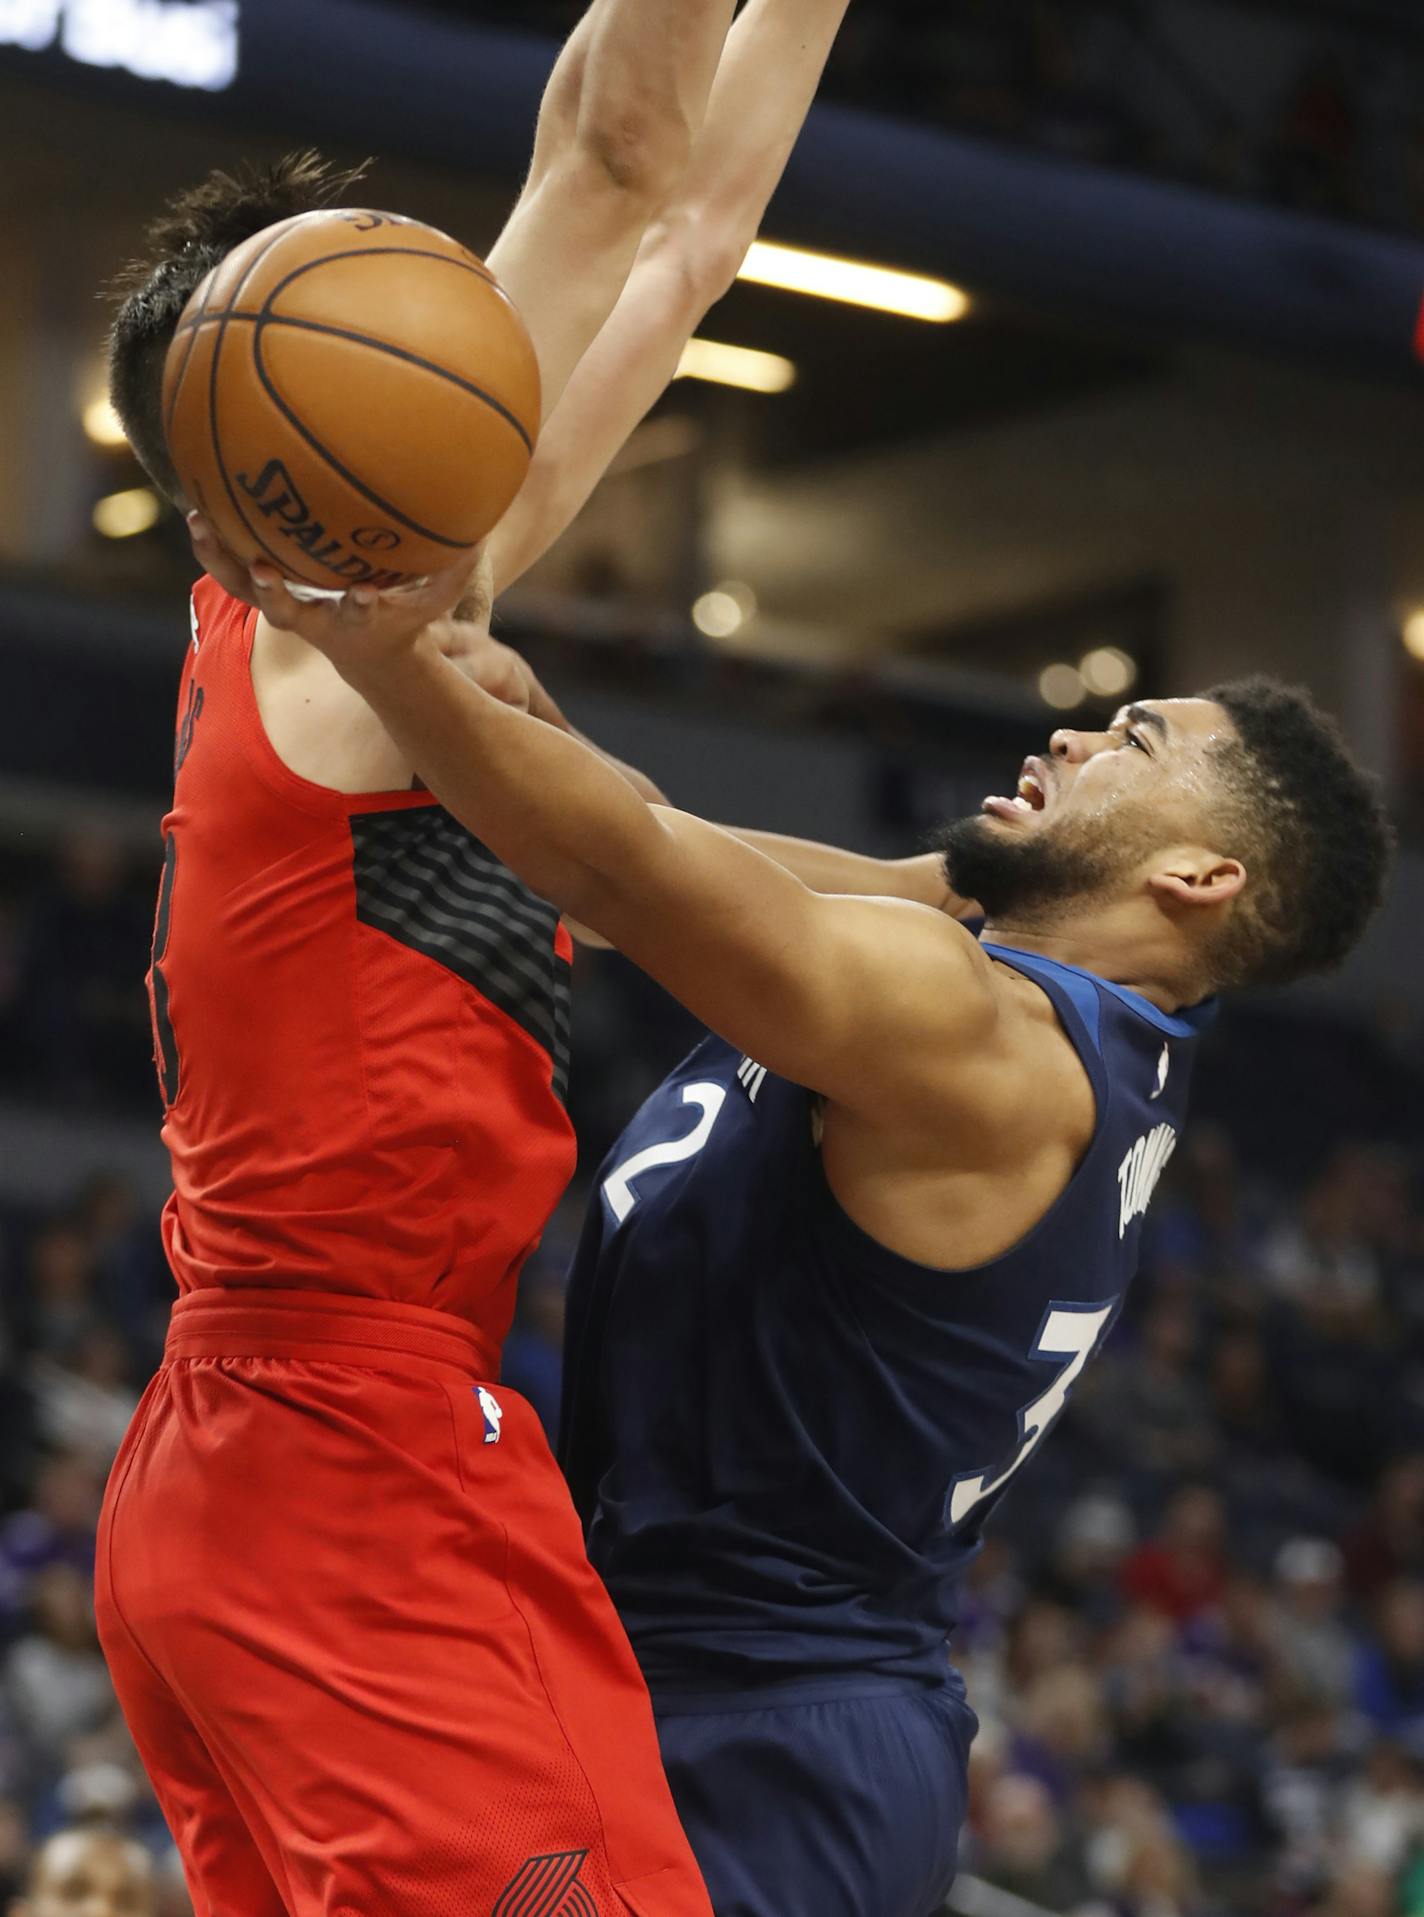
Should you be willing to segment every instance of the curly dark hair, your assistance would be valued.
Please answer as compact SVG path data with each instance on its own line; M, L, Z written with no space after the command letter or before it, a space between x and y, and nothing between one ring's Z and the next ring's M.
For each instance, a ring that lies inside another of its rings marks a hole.
M1223 852L1240 858L1249 873L1248 885L1210 955L1215 987L1281 985L1340 966L1381 904L1393 849L1393 834L1377 784L1355 763L1335 722L1320 710L1305 691L1259 675L1223 684L1202 695L1227 711L1237 737L1212 748L1225 799Z
M107 338L110 398L139 461L165 495L176 502L180 490L164 437L161 414L162 376L167 351L188 300L210 271L239 244L273 223L338 203L363 179L371 162L340 169L311 149L290 154L268 166L248 165L233 173L215 169L204 181L176 196L145 232L143 256L129 263L106 290L119 305Z

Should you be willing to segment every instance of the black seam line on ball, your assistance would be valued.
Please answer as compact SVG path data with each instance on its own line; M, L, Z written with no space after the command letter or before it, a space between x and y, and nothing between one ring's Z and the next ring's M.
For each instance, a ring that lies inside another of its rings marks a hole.
M252 317L259 335L270 327L288 328L330 336L361 345L375 352L398 359L453 385L483 402L514 430L532 456L534 450L532 437L513 412L488 391L447 368L407 349L360 332L323 322L269 313L265 310L256 316L233 312L232 317L238 320Z
M177 329L175 336L185 330L191 333L184 356L182 367L174 382L163 425L164 438L171 458L171 439L172 425L177 405L197 344L197 335L208 309L208 305L221 270L221 262L207 275L203 298L197 313L187 327Z
M295 269L274 287L261 310L270 314L272 300L298 277L333 260L378 256L431 259L474 274L508 301L508 297L495 276L477 263L452 259L447 255L424 249L383 247L350 249L322 256ZM196 329L206 320L215 321L223 317L222 313L209 313L204 309L175 328L175 337ZM234 306L226 309L227 316L237 316ZM240 284L245 285L250 273L250 268ZM221 262L212 275L215 280L220 270ZM257 258L264 257L272 242Z
M263 312L270 312L274 301L294 280L333 261L355 258L388 257L429 259L473 274L507 298L494 275L486 268L474 261L453 259L447 254L428 249L382 246L341 249L307 261L292 270L271 289L264 302Z
M237 519L282 574L291 565L288 556L280 553L267 543L257 528L251 524L235 491L222 456L217 414L218 376L227 329L233 318L236 301L261 260L282 236L279 232L263 247L249 264L232 296L232 303L221 317L219 334L212 353L209 383L209 425L215 464Z
M279 392L267 370L262 357L262 334L270 324L288 325L292 322L269 322L253 317L253 366L270 400L304 442L349 486L377 509L419 537L456 551L465 551L472 542L439 534L417 522L357 477L305 424ZM303 330L335 331L324 326L304 325ZM251 316L237 314L233 319L247 319ZM363 342L363 335L347 336Z
M269 290L260 311L261 323L278 323L327 332L335 336L357 340L373 349L404 360L458 386L485 402L511 425L532 455L534 443L516 416L489 393L446 368L397 346L323 322L304 319L274 312L274 302L295 280L332 262L352 258L388 257L429 259L475 275L492 288L500 298L513 307L492 273L477 263L452 259L447 255L429 250L391 247L352 248L325 255L295 268Z

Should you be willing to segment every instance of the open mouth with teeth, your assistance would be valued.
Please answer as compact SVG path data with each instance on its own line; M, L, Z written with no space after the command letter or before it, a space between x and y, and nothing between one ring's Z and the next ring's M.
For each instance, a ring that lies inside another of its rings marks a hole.
M1022 769L1014 797L997 796L986 798L981 809L995 817L1013 819L1043 812L1047 803L1047 795L1042 777L1030 760Z

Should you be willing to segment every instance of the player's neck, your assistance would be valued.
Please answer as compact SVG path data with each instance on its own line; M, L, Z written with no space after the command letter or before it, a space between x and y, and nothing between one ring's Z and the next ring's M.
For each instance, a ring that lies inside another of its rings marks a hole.
M1004 919L986 922L981 935L983 942L1020 950L1074 966L1139 994L1159 1009L1173 1014L1195 999L1186 989L1165 952L1135 939L1123 928L1105 921L1045 928Z

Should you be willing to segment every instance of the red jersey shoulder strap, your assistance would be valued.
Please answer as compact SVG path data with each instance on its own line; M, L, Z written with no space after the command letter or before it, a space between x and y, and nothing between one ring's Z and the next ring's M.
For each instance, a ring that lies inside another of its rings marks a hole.
M181 738L184 716L197 696L216 697L218 703L208 719L228 730L241 759L275 795L305 813L328 817L436 805L436 800L424 789L352 794L340 792L299 775L282 761L268 737L251 679L251 661L259 613L230 594L212 576L204 575L193 587L191 610L192 642L180 692L179 725Z

